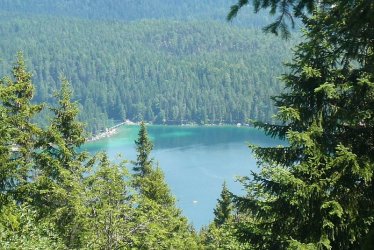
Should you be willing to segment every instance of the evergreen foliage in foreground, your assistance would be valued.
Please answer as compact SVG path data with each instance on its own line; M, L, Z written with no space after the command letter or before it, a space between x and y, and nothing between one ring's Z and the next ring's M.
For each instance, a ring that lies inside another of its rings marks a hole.
M315 1L311 0L289 1L255 1L259 8L271 6L275 12L279 6L286 16L290 4L297 7L295 11L301 10L308 4L309 16L302 16L306 28L305 39L296 49L293 62L289 65L291 72L283 77L289 92L274 98L279 110L277 117L281 123L276 125L255 123L270 135L289 140L289 146L270 148L251 146L263 169L251 178L242 178L247 192L244 197L234 196L234 210L237 214L219 212L227 210L226 194L218 203L215 222L201 232L199 242L174 204L161 172L151 164L142 178L128 174L123 164L111 164L105 155L90 156L75 151L74 145L81 143L82 131L75 121L76 113L74 105L70 103L67 88L63 88L58 98L58 107L48 128L38 128L31 119L43 107L31 104L33 92L30 75L25 69L23 59L19 56L11 77L3 78L0 83L0 216L0 241L7 248L38 249L109 249L113 248L158 249L196 249L200 247L214 249L371 249L374 220L374 195L373 191L374 151L374 56L373 29L374 3L368 0L348 1ZM270 31L286 29L281 20ZM146 152L148 160L150 148L137 152ZM238 8L249 1L240 1ZM146 138L145 125L142 134Z
M217 204L215 210L214 208L214 213L215 217L214 222L217 226L219 226L223 224L230 218L232 211L232 200L231 195L228 189L227 190L226 182L224 182L223 185L220 197L221 198L217 200Z
M290 145L282 147L266 148L251 145L252 150L256 155L262 171L242 180L247 192L244 197L237 196L234 200L239 211L239 222L234 224L236 238L256 249L363 249L371 249L374 221L374 143L374 3L370 0L346 1L311 1L307 0L283 1L254 1L256 11L269 7L273 13L281 12L278 21L268 26L266 30L276 33L280 32L287 36L287 29L284 18L292 17L291 8L296 16L301 16L305 27L305 41L297 46L292 63L288 65L292 72L283 76L288 92L274 98L276 105L279 109L277 117L281 124L276 125L256 123L258 127L263 128L269 135L287 139ZM232 7L229 18L234 17L240 8L250 1L239 1ZM303 15L304 10L311 11L308 16Z
M216 207L213 212L215 216L214 220L211 224L203 228L200 233L200 240L205 249L230 249L234 250L238 249L251 249L251 245L247 242L242 242L237 238L238 230L235 226L239 219L238 214L236 213L234 205L232 201L232 195L229 191L224 181L220 197L217 201Z
M112 164L104 153L92 156L85 152L77 152L78 147L84 142L84 132L82 124L77 121L78 110L77 103L71 103L71 92L68 82L63 79L61 91L56 94L56 106L49 107L52 115L49 126L42 129L31 122L33 116L42 110L43 106L30 104L34 92L30 73L26 70L22 55L20 54L14 67L13 76L3 78L0 83L0 134L0 226L0 242L2 249L198 249L197 237L186 220L175 206L174 199L165 183L163 174L160 168L155 168L151 165L143 177L129 174L124 162ZM139 152L150 152L151 148L140 149L146 144L138 144ZM145 133L144 140L151 144ZM134 190L133 183L139 183Z

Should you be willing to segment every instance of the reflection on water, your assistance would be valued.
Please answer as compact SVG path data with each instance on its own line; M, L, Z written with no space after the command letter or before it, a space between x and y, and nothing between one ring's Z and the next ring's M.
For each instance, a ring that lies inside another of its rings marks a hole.
M251 170L257 171L255 160L247 146L248 143L266 146L272 146L282 144L284 142L267 137L260 131L254 128L229 126L217 127L192 127L170 126L149 126L148 130L150 137L154 143L153 156L165 173L166 179L173 193L177 198L179 207L183 210L183 214L188 217L192 224L199 229L202 225L206 225L213 220L213 210L220 193L222 184L225 179L229 188L235 193L243 192L240 185L235 181L237 176L249 175ZM123 126L115 136L86 144L83 148L91 152L106 151L113 160L120 152L127 160L134 160L136 156L134 140L137 138L138 126Z

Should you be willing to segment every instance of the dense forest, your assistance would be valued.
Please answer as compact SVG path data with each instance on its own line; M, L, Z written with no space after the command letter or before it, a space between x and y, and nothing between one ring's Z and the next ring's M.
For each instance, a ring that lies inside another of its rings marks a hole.
M97 0L70 0L57 2L52 0L30 0L26 1L18 0L0 0L1 11L2 10L12 13L16 13L29 16L32 15L45 15L61 17L72 17L95 20L130 21L145 19L182 20L214 20L222 22L226 22L227 11L236 0L203 0L205 1L195 0L182 1L174 0L153 0L149 1L145 0L124 0L120 1L116 0L109 0L105 1ZM264 14L258 15L253 15L249 12L243 14L232 22L237 25L249 27L261 27L269 23L271 19L269 15Z
M41 93L35 92L31 74L20 52L15 63L10 63L0 82L0 242L3 249L264 249L373 249L374 243L374 45L374 2L370 0L338 1L325 0L253 0L255 13L268 8L276 16L275 21L268 23L264 30L287 39L295 17L300 19L305 28L302 41L294 48L292 60L287 65L288 70L281 78L287 89L273 98L277 111L274 123L259 121L252 123L257 127L263 129L267 135L287 140L287 145L272 147L250 146L257 159L261 171L240 179L245 192L240 195L231 193L223 182L221 195L214 210L215 220L197 233L189 225L176 206L161 170L150 157L153 146L148 137L145 123L141 124L136 144L137 158L134 162L110 162L106 154L90 155L77 149L85 142L83 124L77 120L81 103L71 101L73 93L67 80L62 76L59 82L51 81L51 85L58 90L48 104L39 104L44 92L50 94L50 85L40 86ZM177 53L171 50L166 43L153 51L155 55L167 51L172 59L176 53L183 64L183 58L208 58L209 54L186 47ZM227 11L229 20L239 16L250 1L239 0ZM236 44L248 30L234 27L234 31L225 34ZM33 118L44 111L49 114L48 123L42 127ZM250 53L248 47L236 50L229 46L227 56ZM61 20L37 16L30 24L40 19L58 24ZM35 68L32 56L28 62L34 74L44 68ZM269 58L277 57L275 47L268 47ZM87 79L91 76L78 69L77 76ZM116 63L108 67L108 74L115 74ZM79 87L74 89L75 100L80 101ZM141 25L165 21L148 21L130 24ZM205 23L209 25L204 32L214 28L215 22ZM236 78L240 72L233 71L229 78ZM56 44L68 42L62 38L56 39ZM37 46L31 38L26 44ZM95 41L94 36L82 49ZM152 75L149 70L141 71L145 75ZM61 69L54 68L54 78ZM85 5L99 2L86 0ZM243 69L252 66L243 62ZM106 86L98 84L99 92ZM114 27L121 24L111 21ZM282 44L279 36L276 45ZM226 82L216 82L218 87ZM70 53L67 46L63 53ZM235 91L244 91L247 86ZM91 23L92 20L79 21ZM77 63L72 59L69 64Z
M69 79L74 90L74 97L82 106L81 120L87 124L87 129L94 133L111 125L110 121L128 119L136 121L144 120L160 124L165 123L178 124L192 122L199 123L243 123L250 119L269 121L275 112L270 96L277 94L284 88L276 78L285 71L281 62L289 58L291 42L280 41L271 36L266 36L257 28L245 28L210 20L139 20L131 22L77 19L70 17L25 16L3 11L0 15L0 33L2 37L0 44L0 53L1 61L0 73L5 74L8 70L15 53L20 50L24 52L27 64L32 71L36 89L35 102L53 102L52 93L59 88L59 78L62 74ZM11 9L12 4L8 4L2 9Z

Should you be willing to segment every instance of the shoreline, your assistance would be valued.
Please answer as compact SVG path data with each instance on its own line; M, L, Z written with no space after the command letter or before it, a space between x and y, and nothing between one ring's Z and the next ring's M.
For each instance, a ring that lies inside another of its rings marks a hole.
M125 121L115 125L109 128L106 128L105 131L86 139L85 143L92 142L106 138L109 138L118 133L118 127L126 125L132 125L132 126L141 124L139 123L141 122L135 122L126 119ZM221 127L226 126L247 127L251 127L250 125L246 123L244 124L240 123L234 124L218 123L220 124L199 124L195 123L175 124L158 124L148 123L146 122L147 125L169 126L193 127Z
M86 138L86 142L84 143L92 142L106 138L112 137L114 135L118 133L118 129L117 128L124 125L138 125L138 123L133 122L129 120L125 120L124 122L117 124L109 128L106 128L105 131L93 136L89 138Z

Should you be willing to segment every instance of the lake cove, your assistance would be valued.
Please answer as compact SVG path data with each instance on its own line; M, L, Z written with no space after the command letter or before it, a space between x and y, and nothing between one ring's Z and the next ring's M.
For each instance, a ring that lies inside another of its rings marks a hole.
M242 186L235 181L237 176L248 176L251 171L258 171L256 161L248 148L248 143L264 146L274 146L284 144L284 142L265 136L263 132L253 128L247 127L225 126L165 126L151 125L147 127L149 135L154 144L152 155L155 160L164 171L167 182L178 202L178 206L182 209L183 213L197 230L211 222L214 218L213 211L222 188L222 184L225 180L230 190L236 194L243 193ZM139 126L123 126L118 128L118 133L111 137L85 144L83 149L93 153L100 151L106 151L112 160L116 160L119 153L127 160L136 160L136 154L134 141L137 137ZM132 168L131 164L127 164L128 168Z

